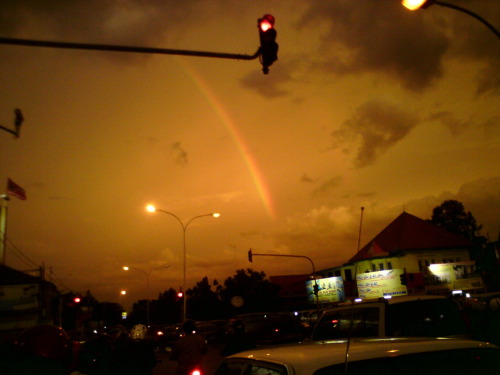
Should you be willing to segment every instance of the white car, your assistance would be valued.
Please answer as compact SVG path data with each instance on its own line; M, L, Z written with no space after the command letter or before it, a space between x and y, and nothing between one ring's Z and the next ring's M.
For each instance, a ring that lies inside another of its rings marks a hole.
M406 375L421 374L429 375L436 374L470 375L475 374L487 375L500 373L500 347L487 343L463 339L443 338L395 338L391 339L376 339L347 342L346 340L336 341L306 342L302 343L262 348L239 353L225 358L214 375L324 375L367 374L371 375L382 374L402 374Z
M312 341L344 339L348 337L366 338L403 337L415 336L420 337L441 337L448 336L464 338L473 338L456 302L443 296L421 295L417 296L400 296L387 299L383 298L368 300L362 300L352 303L348 302L339 304L335 307L325 310L316 324L311 337Z

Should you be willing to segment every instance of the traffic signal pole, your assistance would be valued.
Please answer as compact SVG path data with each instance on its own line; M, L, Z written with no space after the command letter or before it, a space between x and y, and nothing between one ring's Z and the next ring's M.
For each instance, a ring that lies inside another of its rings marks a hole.
M315 267L314 263L311 258L307 257L309 256L297 255L273 254L267 253L253 253L252 249L251 248L248 252L248 258L249 262L253 263L253 256L263 256L282 257L286 257L303 258L307 259L311 263L313 272L314 284L313 288L316 299L316 306L318 315L319 317L319 310L320 312L319 303L319 288L317 283Z
M0 44L39 47L44 47L66 49L73 49L118 52L139 53L171 55L192 56L230 59L243 60L253 60L260 56L261 52L260 48L252 55L225 53L215 52L199 51L172 49L133 46L111 45L67 42L48 41L0 37Z

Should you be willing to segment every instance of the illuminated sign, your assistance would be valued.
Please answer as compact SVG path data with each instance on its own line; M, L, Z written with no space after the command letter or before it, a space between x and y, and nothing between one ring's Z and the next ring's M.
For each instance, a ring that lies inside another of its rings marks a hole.
M408 295L406 286L401 284L401 278L404 273L403 269L393 269L391 270L387 270L364 273L356 275L357 286L360 299L361 298L378 298L386 296L391 296Z
M466 267L472 267L474 264L473 260L468 262L460 262L450 263L432 264L429 266L429 270L436 278L437 284L446 285L447 288L451 290L458 289L463 290L474 289L483 287L483 283L481 277L472 277L465 272Z
M342 277L330 277L328 278L317 279L316 282L318 286L318 299L320 303L340 302L345 300L344 286L343 282ZM306 287L308 302L312 304L316 303L316 299L315 297L314 290L315 280L308 280L306 283Z

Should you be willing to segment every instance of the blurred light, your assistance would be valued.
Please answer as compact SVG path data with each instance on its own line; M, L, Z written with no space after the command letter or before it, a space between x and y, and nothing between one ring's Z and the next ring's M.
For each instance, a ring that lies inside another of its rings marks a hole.
M361 298L357 298L353 301L357 302L361 302L363 300Z
M155 206L154 206L150 204L151 205L147 205L146 210L150 212L155 212L156 210Z
M126 271L130 270L129 269L129 267L127 266L123 266L122 269Z
M273 16L269 14L267 14L263 16L263 18L259 20L259 28L264 32L266 32L268 30L273 28L275 20Z
M81 302L81 298L79 297L74 297L73 301L76 303L80 303Z
M215 218L218 218L222 215L219 213L214 213L211 215Z
M453 290L452 293L452 295L462 295L462 290Z
M427 3L428 0L403 0L402 3L403 6L410 10L416 10L420 8Z
M120 292L121 295L126 295L127 293L127 291L125 290L123 290L121 291Z

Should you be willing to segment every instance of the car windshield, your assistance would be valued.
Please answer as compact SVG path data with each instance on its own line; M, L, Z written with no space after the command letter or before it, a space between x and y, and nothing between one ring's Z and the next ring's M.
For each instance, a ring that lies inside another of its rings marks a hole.
M464 335L467 334L467 327L465 321L461 316L459 311L455 303L447 299L440 300L420 300L409 302L393 304L388 305L386 317L386 336L407 336L434 337Z

